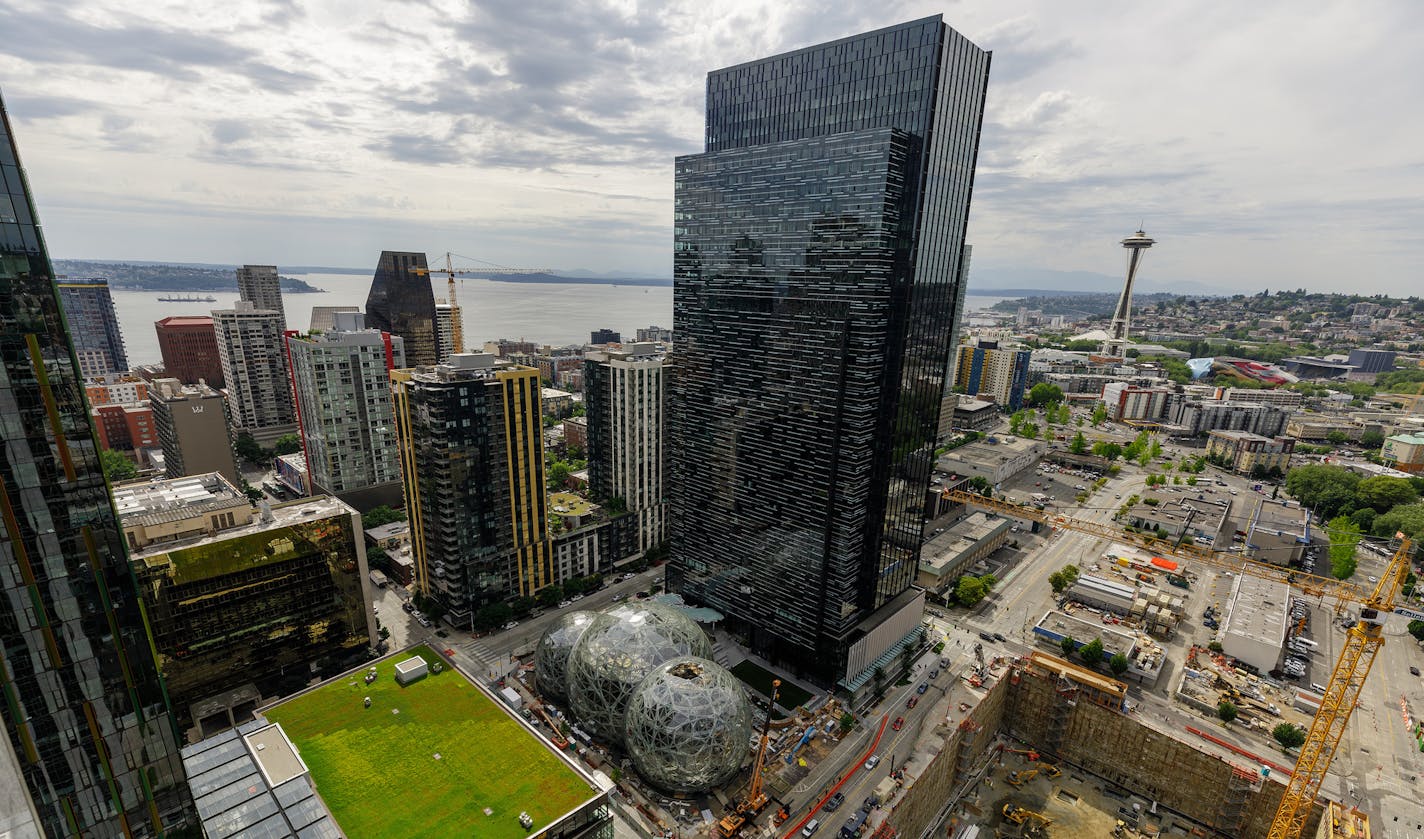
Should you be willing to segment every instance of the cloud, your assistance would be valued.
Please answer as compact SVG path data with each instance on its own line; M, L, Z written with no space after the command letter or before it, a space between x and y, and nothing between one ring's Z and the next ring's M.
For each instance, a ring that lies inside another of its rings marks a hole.
M934 14L994 53L969 233L978 266L1119 272L1117 240L1144 221L1158 242L1150 264L1155 279L1322 287L1407 288L1424 258L1420 203L1424 174L1416 139L1424 128L1415 79L1424 77L1424 8L1402 0L1371 0L1368 15L1351 6L1324 6L1305 16L1286 0L1264 0L1247 8L1168 4L1134 7L1132 14L1046 0L1026 0L1009 15L992 0L899 0L879 5L800 0L673 0L640 6L628 0L404 0L375 4L237 0L217 6L172 1L84 0L69 4L14 0L0 6L6 100L56 255L347 265L387 235L500 262L666 273L671 263L672 160L701 149L707 71Z

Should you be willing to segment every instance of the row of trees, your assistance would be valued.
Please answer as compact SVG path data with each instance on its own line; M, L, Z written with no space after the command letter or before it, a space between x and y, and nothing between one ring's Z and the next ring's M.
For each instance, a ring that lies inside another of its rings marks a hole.
M959 578L954 589L954 598L960 605L971 607L982 601L990 592L998 579L992 574L986 574L982 576L963 575Z

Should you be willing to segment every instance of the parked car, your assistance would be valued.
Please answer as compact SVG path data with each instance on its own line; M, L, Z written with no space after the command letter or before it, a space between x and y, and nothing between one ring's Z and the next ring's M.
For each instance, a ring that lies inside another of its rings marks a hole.
M902 729L904 725L905 721L903 716L897 716L892 724L892 730L898 731Z
M928 677L931 681L937 678L940 672L938 668L934 668L929 672Z
M916 689L916 693L922 695L927 691L928 687L928 682L922 682Z
M519 625L519 621L511 621L503 625L502 629L507 630L513 629Z
M1006 642L1007 638L1003 634L998 632L993 632L992 636L996 641L1001 642Z
M911 695L907 701L906 708L913 709L917 704L919 699L918 695Z
M843 793L837 792L827 800L822 809L827 812L834 812L843 802L845 797Z
M982 631L977 634L981 639L985 641L990 642L994 641L994 637L990 634Z
M567 599L560 601L557 608L561 609L572 605L572 601Z
M408 613L413 613L415 610L414 604L410 601L406 601L402 603L402 609Z
M866 770L873 770L879 763L881 759L879 755L873 755L865 761L864 766Z
M421 615L417 620L420 625L424 627L429 628L433 625L431 621L427 618Z
M880 803L878 795L872 793L863 800L862 809L869 811Z

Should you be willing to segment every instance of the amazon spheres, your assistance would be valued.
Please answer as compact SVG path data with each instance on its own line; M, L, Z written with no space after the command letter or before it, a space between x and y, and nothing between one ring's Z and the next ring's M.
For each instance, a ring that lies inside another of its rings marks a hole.
M552 700L566 702L573 717L599 739L625 747L642 777L655 786L672 793L701 793L728 781L745 762L752 733L750 706L741 681L714 661L708 637L694 622L673 607L643 601L620 604L602 612L572 612L561 616L541 637L535 655L535 675L540 692Z

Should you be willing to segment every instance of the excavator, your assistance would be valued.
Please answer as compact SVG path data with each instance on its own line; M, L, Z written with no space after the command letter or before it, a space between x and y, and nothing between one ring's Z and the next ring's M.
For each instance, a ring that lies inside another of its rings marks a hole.
M944 500L985 508L1000 514L1132 545L1157 553L1167 553L1213 569L1244 574L1283 583L1321 601L1332 597L1338 610L1348 603L1358 605L1358 617L1351 621L1323 697L1266 835L1267 839L1299 839L1313 810L1315 801L1379 651L1385 643L1384 625L1396 606L1414 549L1411 539L1403 533L1395 533L1396 549L1385 570L1369 589L1349 581L1320 576L1197 545L1174 543L1145 534L1127 532L1111 525L1038 509L959 490L944 490Z
M1026 769L1013 772L1006 777L1008 783L1016 788L1021 787L1037 776L1039 771L1038 769Z
M1038 830L1047 827L1053 823L1051 819L1044 815L1010 803L1005 803L1001 811L1004 818L1012 824L1025 826L1031 830Z
M779 694L780 679L774 679L772 683L772 691L768 701L766 717L761 735L751 780L746 797L735 803L718 823L719 835L723 839L730 839L737 836L766 805L769 799L763 789L763 765L769 741L769 731L773 710Z

